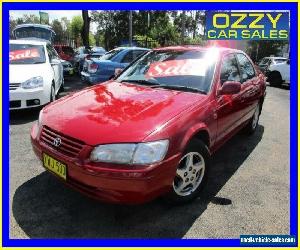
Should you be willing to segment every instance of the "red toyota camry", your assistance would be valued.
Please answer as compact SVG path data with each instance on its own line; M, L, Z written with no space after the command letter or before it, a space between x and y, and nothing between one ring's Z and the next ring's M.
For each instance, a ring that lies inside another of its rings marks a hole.
M60 99L44 108L40 113L39 120L32 128L31 139L34 151L41 160L44 167L68 185L89 196L105 201L121 203L142 203L162 195L171 202L186 202L198 196L205 183L209 167L209 159L218 148L241 129L250 134L256 129L264 100L266 88L264 75L255 67L247 55L242 51L224 48L178 47L168 47L149 51L126 68L120 75L109 81L83 90Z

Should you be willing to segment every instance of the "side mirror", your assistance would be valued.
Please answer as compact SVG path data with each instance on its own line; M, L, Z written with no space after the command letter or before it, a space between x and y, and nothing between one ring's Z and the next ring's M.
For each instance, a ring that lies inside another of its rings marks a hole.
M116 77L121 74L121 73L123 70L123 68L116 68L114 74L115 78Z
M218 91L218 95L231 95L239 93L241 89L241 83L239 82L231 81L227 81L225 82L224 82L222 86Z
M286 62L287 65L290 65L290 60L289 58Z

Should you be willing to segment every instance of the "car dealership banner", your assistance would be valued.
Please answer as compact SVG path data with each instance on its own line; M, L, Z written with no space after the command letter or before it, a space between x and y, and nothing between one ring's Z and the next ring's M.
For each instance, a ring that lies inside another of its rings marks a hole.
M250 12L206 11L206 38L210 40L289 40L289 12L254 12Z

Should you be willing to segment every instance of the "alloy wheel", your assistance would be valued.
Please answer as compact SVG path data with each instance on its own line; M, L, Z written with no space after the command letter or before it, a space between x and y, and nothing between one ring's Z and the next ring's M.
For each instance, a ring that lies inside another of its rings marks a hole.
M205 168L205 161L203 157L200 153L196 152L189 152L182 157L179 163L179 164L178 168L176 172L176 176L173 182L173 188L177 195L182 196L186 196L190 195L198 188L202 181L204 176Z

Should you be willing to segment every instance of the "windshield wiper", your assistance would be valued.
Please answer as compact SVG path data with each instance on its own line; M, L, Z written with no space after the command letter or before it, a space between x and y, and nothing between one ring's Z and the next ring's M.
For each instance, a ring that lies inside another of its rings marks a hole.
M147 80L142 79L134 80L129 79L127 80L122 80L121 82L137 83L139 84L146 85L154 86L158 86L161 85L157 82L155 82Z
M207 94L207 92L199 89L187 86L177 85L159 85L154 87L161 88L159 87L163 88L168 89L178 90L187 91L199 93L203 94Z

